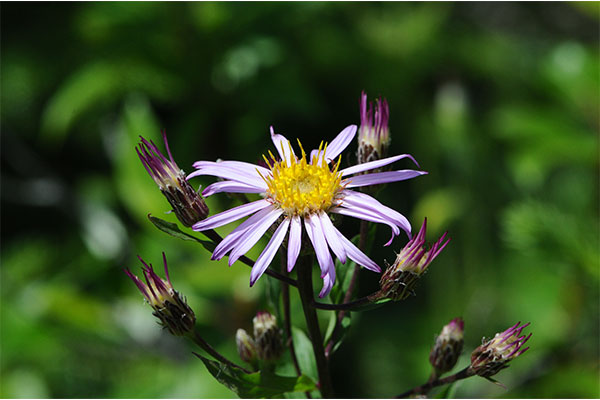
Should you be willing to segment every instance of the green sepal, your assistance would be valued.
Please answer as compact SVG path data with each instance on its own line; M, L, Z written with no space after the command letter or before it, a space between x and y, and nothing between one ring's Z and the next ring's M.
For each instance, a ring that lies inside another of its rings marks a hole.
M276 375L272 372L266 373L257 372L249 374L239 369L217 361L211 360L196 353L194 353L205 365L208 370L215 379L238 395L243 398L281 398L284 393L299 392L304 392L316 390L316 385L313 380L304 375L297 377L287 377Z
M166 221L148 214L148 219L160 230L172 236L183 240L190 241L194 241L199 243L206 249L212 253L216 246L213 242L200 239L194 236L181 231L177 224Z

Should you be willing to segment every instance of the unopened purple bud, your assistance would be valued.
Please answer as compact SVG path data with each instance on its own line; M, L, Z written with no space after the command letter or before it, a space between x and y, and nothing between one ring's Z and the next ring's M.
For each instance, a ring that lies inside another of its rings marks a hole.
M389 107L386 99L378 98L375 102L374 108L372 103L367 101L367 95L364 91L361 93L360 108L360 116L361 122L358 134L358 139L359 143L357 156L359 164L381 159L386 157L388 148L391 140L388 126L389 116Z
M154 310L153 315L160 320L160 324L172 334L177 336L181 336L192 331L195 323L195 315L191 308L187 305L185 298L182 298L178 292L173 289L168 273L167 262L165 254L163 252L163 258L166 280L161 279L154 271L151 264L147 264L138 256L143 265L142 269L145 280L145 283L126 268L125 272L134 282L145 298Z
M387 268L380 280L381 289L379 292L379 298L389 298L396 301L405 299L415 292L414 290L418 281L425 272L430 264L439 254L445 247L449 243L450 239L446 239L447 233L445 233L427 250L425 240L427 219L425 219L419 233L408 242L405 247L401 250L393 264Z
M437 338L434 346L431 351L429 361L434 368L437 376L449 371L455 366L462 351L464 341L463 337L464 331L464 321L460 318L455 318L446 325L443 328L440 334Z
M237 350L239 355L242 360L251 364L255 363L257 359L257 353L255 341L253 339L244 329L238 329L236 333L236 340Z
M283 343L281 333L281 331L278 326L276 317L267 312L259 312L253 320L254 336L254 340L259 358L268 361L273 361L278 359L281 355L283 351Z
M471 353L471 368L475 374L488 378L496 374L501 370L508 367L508 363L525 352L529 347L523 348L524 344L528 341L532 334L526 335L522 334L523 329L529 325L529 323L520 326L520 322L503 332L496 334L491 340L485 341L485 337L482 344Z
M185 172L178 167L173 158L169 148L165 132L163 131L162 135L169 158L167 159L153 142L140 137L140 143L136 150L139 157L147 171L159 187L162 193L167 199L180 222L186 226L190 227L197 222L204 219L208 216L209 210L203 199L191 186L187 181Z

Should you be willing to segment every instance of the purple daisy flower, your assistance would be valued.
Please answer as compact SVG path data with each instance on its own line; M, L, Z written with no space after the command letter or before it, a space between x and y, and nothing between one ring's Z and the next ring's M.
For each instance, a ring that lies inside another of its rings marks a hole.
M403 230L410 236L411 226L407 219L395 210L385 206L369 195L352 190L360 187L410 179L427 173L423 171L402 170L355 175L379 168L405 158L409 158L418 165L411 155L404 154L353 166L340 170L341 157L334 161L356 136L357 128L354 124L346 128L329 144L312 151L309 158L298 140L301 151L300 158L295 154L290 142L283 136L275 133L271 126L271 137L280 157L279 161L270 153L271 160L265 158L268 168L239 161L223 161L219 162L199 161L193 165L198 170L188 175L187 179L202 175L209 175L224 179L206 187L202 194L206 197L219 192L252 193L262 194L263 199L239 206L206 219L193 225L193 230L202 231L219 227L247 216L251 216L230 233L215 249L211 259L219 260L229 253L229 266L252 248L271 226L281 219L278 227L252 268L250 284L254 284L267 268L284 239L288 234L287 257L288 272L293 269L300 252L303 224L308 237L314 248L324 282L320 297L327 296L335 281L335 269L330 249L343 264L348 258L369 270L380 272L380 267L337 230L330 219L329 214L340 214L388 225L392 231L392 236L387 245Z

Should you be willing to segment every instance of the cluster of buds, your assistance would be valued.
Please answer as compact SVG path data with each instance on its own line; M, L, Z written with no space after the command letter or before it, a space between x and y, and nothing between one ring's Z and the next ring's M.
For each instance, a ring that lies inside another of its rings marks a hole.
M449 371L455 366L462 351L464 340L464 321L460 317L454 319L444 326L439 336L437 336L435 344L431 351L429 359L434 369L436 376L440 376L444 373Z
M238 329L236 336L236 342L239 356L242 360L255 366L259 360L271 362L277 360L284 351L281 331L278 326L276 317L267 312L258 312L253 321L254 339L243 329Z
M425 272L430 264L439 254L445 247L449 243L450 239L446 239L447 233L445 233L428 249L425 248L425 240L427 219L425 219L419 232L415 237L410 240L397 256L395 262L387 268L380 280L380 290L378 294L378 298L388 298L396 301L403 300L413 294L417 283L420 278Z
M160 278L154 271L151 264L147 264L138 256L143 265L142 269L146 284L126 268L125 272L134 282L144 296L146 301L151 305L154 310L153 315L159 319L160 323L164 328L168 329L171 334L178 336L182 336L193 330L195 323L195 315L191 308L187 305L185 298L182 298L178 292L174 290L169 277L166 257L163 252L163 259L165 271L166 281Z
M178 167L173 158L169 148L165 132L163 130L162 135L169 158L167 159L153 142L140 137L141 141L136 150L139 157L147 171L159 187L162 193L167 199L180 222L187 227L190 227L199 221L205 219L208 215L209 210L203 199L191 186L187 181L185 172Z
M529 347L523 348L524 344L528 341L531 335L521 335L523 329L529 325L529 323L520 326L519 322L505 331L497 334L490 340L486 341L472 352L471 357L471 370L476 374L483 377L488 378L496 374L501 370L507 367L510 361L524 353Z
M361 93L360 108L360 116L361 122L358 134L358 139L359 143L357 156L359 164L381 159L386 157L388 148L391 140L388 126L389 116L389 107L386 99L378 98L375 103L375 108L371 102L367 103L367 95L364 91Z

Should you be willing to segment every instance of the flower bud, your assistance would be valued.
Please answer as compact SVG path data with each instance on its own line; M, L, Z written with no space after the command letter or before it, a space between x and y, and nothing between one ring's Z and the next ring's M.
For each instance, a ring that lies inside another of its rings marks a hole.
M449 371L455 366L462 351L463 345L464 321L460 318L455 318L446 325L443 328L440 334L437 338L434 346L431 351L429 359L431 364L434 368L437 376Z
M529 347L522 349L523 345L528 341L532 334L526 335L521 335L522 330L530 324L528 323L519 327L519 322L505 331L497 334L491 340L487 341L483 340L483 344L473 351L471 357L471 368L475 374L488 378L496 374L501 370L508 367L508 363L525 352Z
M277 325L276 317L267 312L259 312L253 320L254 334L254 340L256 345L258 356L260 359L268 361L273 361L279 358L283 351L283 345L281 332Z
M378 295L379 298L389 298L395 301L403 300L413 294L418 281L430 264L444 248L448 244L449 239L444 242L447 233L443 234L438 241L433 244L429 249L425 249L425 239L427 218L425 219L419 232L414 238L410 240L397 256L393 265L389 266L380 279L380 284L381 288Z
M195 223L206 218L208 215L209 210L203 199L191 186L187 181L184 171L178 167L173 158L169 148L165 132L163 130L162 134L169 159L164 156L153 142L140 137L141 141L136 150L139 157L147 171L159 187L162 193L167 199L180 222L189 228Z
M160 278L154 271L151 264L147 264L138 256L143 265L142 270L146 283L142 282L138 277L134 275L127 269L125 273L132 279L144 296L146 301L151 305L154 310L153 315L160 320L160 324L172 334L177 336L181 336L192 331L195 323L195 317L194 313L177 291L175 291L169 278L166 257L163 252L163 258L165 271L166 281Z
M360 164L381 159L386 157L388 148L391 140L388 127L389 113L389 107L386 99L377 98L375 104L375 108L370 101L367 109L367 95L364 91L361 93L360 110L360 114L361 124L358 133L358 139L359 143L357 156L359 165Z
M239 355L242 360L251 364L255 363L257 359L257 352L255 343L251 336L243 329L238 329L236 333L236 338L237 350Z

